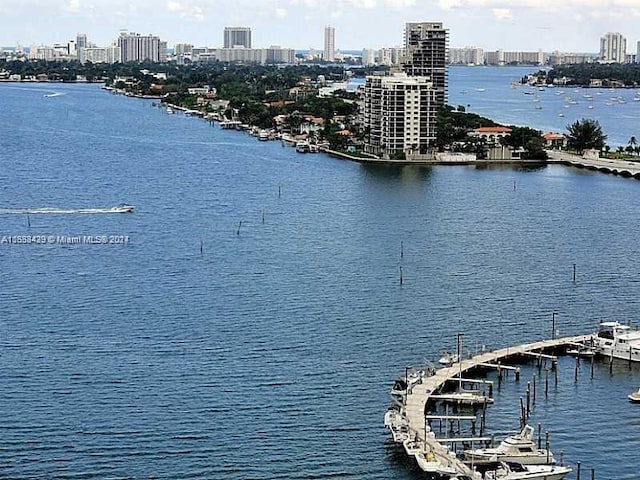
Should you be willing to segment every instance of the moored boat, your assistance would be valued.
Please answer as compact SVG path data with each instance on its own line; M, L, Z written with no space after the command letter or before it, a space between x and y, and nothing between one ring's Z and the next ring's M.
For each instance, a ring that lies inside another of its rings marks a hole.
M458 355L447 351L444 351L441 358L437 362L442 365L449 366L453 364L453 363L457 363L459 359Z
M309 153L310 151L309 143L305 141L300 141L298 142L297 142L295 147L297 152L302 153Z
M494 467L484 471L483 480L561 480L570 473L572 472L572 468L564 466L548 465L521 465L513 463L499 462Z
M633 403L640 403L640 387L638 390L628 395L629 401Z
M509 436L504 440L497 447L466 450L464 454L466 460L475 462L500 461L525 465L555 464L555 460L552 452L545 449L538 449L533 439L534 430L530 425L525 425L519 433Z
M640 362L640 331L632 329L630 326L622 324L618 322L602 322L599 326L599 331L594 337L593 345L595 352L604 356L611 357L634 362Z

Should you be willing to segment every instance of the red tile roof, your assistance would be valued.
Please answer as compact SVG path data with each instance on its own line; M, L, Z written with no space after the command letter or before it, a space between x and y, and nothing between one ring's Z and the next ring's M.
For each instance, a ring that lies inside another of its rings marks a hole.
M479 133L510 133L511 129L507 127L497 126L495 127L481 127L474 129L474 132Z

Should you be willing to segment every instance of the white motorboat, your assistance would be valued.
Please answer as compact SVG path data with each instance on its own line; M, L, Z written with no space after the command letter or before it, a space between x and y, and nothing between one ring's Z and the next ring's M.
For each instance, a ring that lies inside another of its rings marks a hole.
M447 351L444 351L442 356L438 361L438 363L442 365L449 366L453 364L453 363L457 363L459 359L458 355Z
M459 405L468 405L489 404L494 402L494 399L475 390L462 390L460 391L442 394L432 394L429 398L431 399Z
M411 368L407 370L405 377L399 378L396 379L391 390L391 395L405 395L408 385L410 392L413 385L417 384L421 384L424 378L433 375L436 371L430 366L420 369Z
M640 403L640 387L638 390L628 395L628 398L630 402L635 403Z
M309 153L310 151L309 143L305 141L298 141L295 147L297 152L302 153Z
M595 352L604 356L616 358L629 361L640 362L640 331L632 329L630 326L624 325L617 322L604 322L600 324L598 333L594 338L594 346Z
M570 355L580 357L590 358L595 356L596 352L591 348L589 348L585 346L575 346L577 347L567 350L567 354Z
M463 453L467 461L480 462L493 461L491 462L501 461L526 465L554 464L555 460L552 452L545 449L538 449L534 441L534 428L526 424L523 429L517 434L509 436L496 447L467 450Z
M572 472L572 468L564 466L548 465L521 465L513 463L499 462L495 468L486 470L482 478L485 480L561 480L570 473Z
M123 203L111 209L111 210L116 213L133 213L134 209L134 206Z
M394 443L403 443L411 438L410 434L408 421L406 419L398 410L390 409L385 413L384 422L384 426L390 430Z
M422 453L423 452L414 455L419 467L429 476L433 478L455 478L458 473L457 470L446 462L436 457L432 452Z

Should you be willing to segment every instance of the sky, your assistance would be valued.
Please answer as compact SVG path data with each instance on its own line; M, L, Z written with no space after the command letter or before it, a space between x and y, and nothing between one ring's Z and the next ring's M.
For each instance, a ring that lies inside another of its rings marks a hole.
M134 32L157 35L171 47L176 43L190 43L196 46L221 47L224 26L249 26L252 31L253 46L257 48L273 45L296 49L323 48L324 25L334 26L336 48L343 51L398 46L402 44L404 24L408 22L442 22L450 33L450 47L477 46L489 51L498 49L535 51L594 52L599 51L599 38L606 32L619 32L627 37L627 53L635 53L640 36L640 0L134 0L0 0L0 46L65 43L75 38L77 33L86 33L89 41L99 46L108 46L124 29Z

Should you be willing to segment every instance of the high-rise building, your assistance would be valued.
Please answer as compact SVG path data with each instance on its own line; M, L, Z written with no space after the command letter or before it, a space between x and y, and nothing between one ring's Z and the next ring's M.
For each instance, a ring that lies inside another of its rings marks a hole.
M174 45L174 55L175 59L178 64L184 64L189 62L193 60L192 52L193 50L193 45L186 43L178 43Z
M142 35L132 32L123 31L118 39L117 44L120 49L120 60L122 63L129 62L138 62L148 60L155 62L166 61L166 42L162 42L159 37L151 35Z
M443 28L443 23L421 22L419 23L407 23L405 29L405 55L402 68L409 76L422 76L430 78L434 88L436 97L432 107L436 111L444 106L447 98L447 66L448 44L448 30Z
M87 35L86 34L78 33L76 38L75 47L76 51L75 55L77 59L81 60L82 50L88 47Z
M376 61L375 60L375 52L373 49L369 49L365 48L362 52L362 58L361 62L363 66L370 66L375 65Z
M535 52L507 51L500 50L490 52L485 52L484 58L486 65L515 65L519 64L536 65L540 66L547 63L547 57L545 53L541 51Z
M77 57L77 48L76 41L72 40L70 40L67 44L67 52L69 56L78 58Z
M329 25L326 25L324 31L324 43L323 60L330 62L335 62L335 28Z
M251 33L251 29L248 27L225 27L224 31L224 35L223 44L225 49L242 47L245 48L252 48Z
M474 47L465 47L463 48L450 48L448 60L450 65L482 65L484 62L484 53L482 48Z
M435 111L432 107L436 93L430 78L422 76L409 76L405 73L396 73L389 76L368 76L364 88L364 98L361 122L365 133L364 148L365 152L388 158L408 157L417 154L426 154L433 149L435 138L435 126L436 122Z
M77 49L84 48L88 47L87 36L86 34L82 34L78 33L76 39L76 45Z
M606 63L624 63L626 59L626 38L621 34L617 32L608 32L600 40L600 60Z

